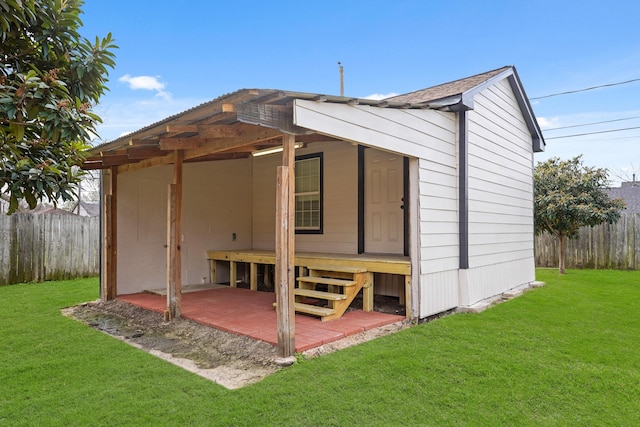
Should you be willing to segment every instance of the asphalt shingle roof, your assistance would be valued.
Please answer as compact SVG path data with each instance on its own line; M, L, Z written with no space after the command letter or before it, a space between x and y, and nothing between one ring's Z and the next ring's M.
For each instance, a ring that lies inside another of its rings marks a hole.
M461 94L483 83L493 77L510 68L509 65L498 69L486 72L465 78L404 94L393 97L387 99L388 101L414 103L420 103L432 101L452 96Z

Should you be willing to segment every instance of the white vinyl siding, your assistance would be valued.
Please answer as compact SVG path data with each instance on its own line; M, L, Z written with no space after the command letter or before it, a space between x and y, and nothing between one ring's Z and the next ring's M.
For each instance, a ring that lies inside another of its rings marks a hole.
M457 155L456 141L457 123L456 114L429 110L380 109L363 106L353 106L305 101L296 101L296 124L347 140L413 157L418 160L418 253L411 254L413 268L419 268L418 281L420 300L419 316L424 317L456 307L459 302L458 269L459 265Z
M432 146L429 141L439 140L448 141L451 135L451 123L453 114L429 110L375 108L367 106L351 106L343 104L319 103L312 101L296 100L294 107L295 124L346 140L417 158L427 158L436 163L449 166L451 153L455 153L455 146Z
M469 141L468 149L469 159L469 270L466 274L470 287L465 292L469 298L461 304L467 305L534 280L533 259L533 157L531 137L508 81L504 79L475 96L475 109L469 112Z

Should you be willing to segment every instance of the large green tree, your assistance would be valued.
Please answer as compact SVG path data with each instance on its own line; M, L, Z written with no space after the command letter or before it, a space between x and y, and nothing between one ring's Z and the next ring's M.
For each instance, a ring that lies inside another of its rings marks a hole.
M114 46L111 34L91 41L79 35L83 0L0 0L0 195L9 200L9 213L14 212L22 199L33 209L39 201L47 200L54 203L71 199L80 178L79 165L84 161L84 152L101 118L91 111L105 91L109 68L114 66Z
M566 239L577 237L580 228L586 226L594 226L605 222L614 224L619 218L621 209L625 208L621 199L610 199L605 191L609 183L607 169L583 166L581 155L569 160L562 160L556 157L537 164L534 174L534 209L536 234L547 232L557 237L559 244L559 273L565 274Z

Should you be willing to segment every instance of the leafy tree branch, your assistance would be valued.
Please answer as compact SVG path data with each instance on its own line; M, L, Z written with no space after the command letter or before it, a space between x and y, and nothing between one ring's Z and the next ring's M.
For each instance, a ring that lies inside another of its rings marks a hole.
M92 110L106 90L108 70L114 67L114 44L111 34L91 41L79 35L82 0L0 0L0 191L9 196L9 214L17 209L19 201L25 200L31 209L45 199L55 204L59 200L71 200L81 175L79 167L85 157L84 153L100 119Z
M624 209L624 202L619 199L610 199L605 191L608 185L608 173L606 169L583 166L581 155L569 160L562 160L556 157L537 164L534 173L534 209L536 234L547 232L557 237L560 246L559 265L560 274L565 274L565 254L566 238L577 238L580 227L593 226L606 222L613 223L619 219L621 209Z

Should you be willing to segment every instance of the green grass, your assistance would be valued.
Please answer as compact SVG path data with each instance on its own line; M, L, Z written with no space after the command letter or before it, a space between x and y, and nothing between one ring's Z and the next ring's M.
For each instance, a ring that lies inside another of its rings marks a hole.
M103 425L469 425L638 425L640 415L640 272L570 270L564 277L551 270L538 270L538 278L549 284L477 315L454 315L317 359L306 360L243 389L230 391L60 315L60 308L97 298L97 282L93 279L0 287L0 425L48 426Z

